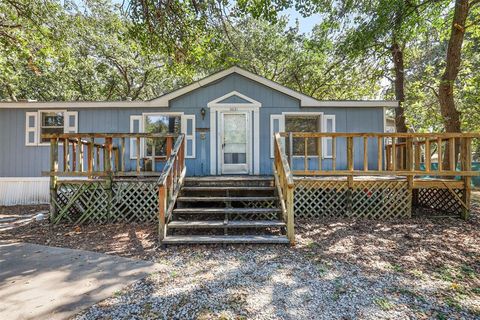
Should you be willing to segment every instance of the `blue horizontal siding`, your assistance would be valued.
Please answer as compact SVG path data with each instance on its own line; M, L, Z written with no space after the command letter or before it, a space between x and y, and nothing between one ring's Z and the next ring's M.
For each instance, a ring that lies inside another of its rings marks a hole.
M270 116L284 112L322 112L336 116L336 132L383 132L383 108L360 108L356 107L348 108L300 108L298 100L275 90L236 74L232 74L214 83L203 87L172 100L169 108L111 108L93 109L68 107L68 111L78 111L79 132L90 132L107 133L130 132L130 115L140 115L147 112L182 112L196 115L196 159L186 159L188 175L208 175L210 171L210 115L207 103L233 91L237 91L261 103L260 114L260 174L271 174L272 162L270 155ZM11 109L0 109L0 169L0 176L9 177L33 177L40 176L42 171L49 171L49 146L25 146L25 113L36 109ZM345 141L338 139L337 144L337 169L346 167L345 148ZM362 150L364 142L359 139L355 143L355 168L363 166ZM369 165L376 168L376 142L369 145ZM232 97L223 102L235 103L244 102L241 98ZM302 168L304 159L295 159L295 168ZM135 167L135 160L128 160L127 168L131 169ZM316 168L317 159L310 159L312 169ZM331 160L325 159L324 164L326 169L331 164ZM202 107L206 110L205 118L200 115ZM62 168L62 153L60 149L60 168ZM129 159L129 140L126 152ZM161 169L160 163L157 168Z

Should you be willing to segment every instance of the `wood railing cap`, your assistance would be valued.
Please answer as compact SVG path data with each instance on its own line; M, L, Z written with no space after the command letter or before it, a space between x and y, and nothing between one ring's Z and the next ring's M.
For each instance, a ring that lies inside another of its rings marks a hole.
M362 132L279 132L278 134L282 137L287 137L291 134L293 137L300 138L330 137L381 137L390 138L394 137L399 138L440 138L444 139L453 138L480 138L480 132L447 133L388 133Z
M49 139L53 139L58 138L58 139L79 138L162 138L171 137L176 138L183 134L171 133L52 133L50 134L42 134L41 138Z

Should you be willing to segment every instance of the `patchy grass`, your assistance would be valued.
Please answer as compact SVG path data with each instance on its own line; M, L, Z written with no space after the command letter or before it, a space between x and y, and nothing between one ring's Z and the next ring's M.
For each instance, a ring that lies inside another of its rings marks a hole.
M387 311L392 309L394 306L394 304L386 298L378 298L374 300L375 304L380 307L383 311Z

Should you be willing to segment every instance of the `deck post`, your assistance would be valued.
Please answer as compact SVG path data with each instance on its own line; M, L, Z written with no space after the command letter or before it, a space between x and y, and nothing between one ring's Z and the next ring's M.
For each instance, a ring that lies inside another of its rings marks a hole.
M286 200L287 218L287 236L292 246L295 245L295 240L294 219L294 186L288 185L287 190Z
M72 142L72 171L75 172L76 172L77 168L77 146L75 140L73 141Z
M141 141L140 137L137 137L136 140L136 170L137 174L140 173L140 149Z
M78 147L79 151L78 150L79 158L79 172L84 172L84 145L80 137L79 139Z
M288 163L290 167L291 171L293 167L293 136L292 132L289 132L289 146L288 159Z
M112 210L113 194L112 183L113 185L112 179L113 181L112 174L112 148L113 146L112 141L112 137L106 137L105 140L105 156L106 154L104 165L105 170L107 173L107 175L105 183L105 187L107 195L107 216L109 223L112 219Z
M364 137L363 138L363 171L368 171L368 137L366 136Z
M69 168L69 163L68 152L69 146L68 139L66 138L64 139L63 140L63 170L64 172L68 172Z
M406 139L406 146L405 150L406 156L405 162L407 171L414 171L414 158L413 141L410 137ZM414 175L410 174L407 176L408 188L408 197L410 197L410 204L414 201L413 198ZM411 217L412 213L412 205L410 205L409 208L409 217Z
M430 172L431 168L431 153L430 142L430 138L426 138L425 143L425 170L426 172Z
M167 200L166 189L165 184L163 184L159 186L159 198L158 196L159 202L159 224L158 228L159 240L160 244L162 242L166 235L165 222L165 213L167 209Z
M382 137L378 137L377 140L377 169L379 172L382 171L383 159L382 161L383 155L383 139Z
M336 169L336 138L334 135L332 138L332 170L335 171Z
M88 160L87 164L87 168L89 175L90 173L89 177L92 178L91 174L93 170L93 154L94 144L93 139L88 143L87 150L87 160Z
M120 171L125 171L125 156L126 152L125 147L125 137L122 137L121 140L121 166Z
M471 138L461 138L461 161L462 171L471 171L472 163L471 142ZM462 199L466 206L466 208L463 208L461 216L464 220L468 219L470 213L471 191L471 176L464 176L463 178L464 184L463 195Z
M56 207L57 199L57 180L58 178L56 174L58 170L58 138L51 138L50 141L50 222L53 223L57 215L57 205Z
M349 171L353 171L354 169L354 163L353 146L354 146L353 142L353 138L354 137L351 136L347 137L347 166Z

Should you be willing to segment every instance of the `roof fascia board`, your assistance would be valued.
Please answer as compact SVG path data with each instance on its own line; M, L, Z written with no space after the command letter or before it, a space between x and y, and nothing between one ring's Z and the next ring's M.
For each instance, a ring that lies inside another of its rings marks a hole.
M46 108L53 109L78 108L125 108L158 107L166 107L168 106L159 105L150 101L122 101L86 102L72 101L70 102L0 102L0 109L42 109Z

